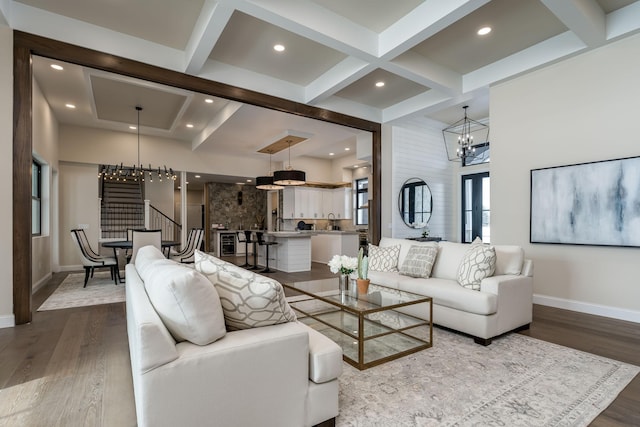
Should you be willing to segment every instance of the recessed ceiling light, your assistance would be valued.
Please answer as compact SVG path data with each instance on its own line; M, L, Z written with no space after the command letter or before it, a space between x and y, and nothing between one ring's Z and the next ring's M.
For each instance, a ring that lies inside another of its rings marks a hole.
M347 147L346 146L345 151L350 151L350 149L351 148Z
M77 107L74 104L68 103L64 105L66 106L66 107L70 109L74 109Z
M485 35L491 32L492 28L487 26L480 28L477 32L478 35Z
M138 129L137 128L136 126L131 125L130 124L129 129L134 130Z
M213 103L214 101L214 100L210 98L206 98L208 99L205 99L205 103Z
M353 167L354 169L360 167L358 165L354 165Z
M336 154L332 152L329 153L330 156L334 156Z
M273 49L278 52L281 52L285 50L285 47L281 44L278 44L274 45Z
M253 181L250 179L246 179L246 183L247 182L249 183Z
M185 125L187 126L185 127L189 128L193 128L194 126L193 124L189 123Z
M379 81L375 83L376 88L377 87L381 87L385 86L385 82L381 81Z
M201 178L201 176L199 175L195 175L195 178Z
M51 64L50 67L56 70L60 71L64 69L61 65L55 64Z

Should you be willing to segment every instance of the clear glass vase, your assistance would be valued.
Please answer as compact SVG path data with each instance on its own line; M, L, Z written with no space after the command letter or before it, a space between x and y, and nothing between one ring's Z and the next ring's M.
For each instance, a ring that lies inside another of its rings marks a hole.
M341 293L345 293L348 291L349 287L349 275L345 274L341 274L339 278L339 289Z

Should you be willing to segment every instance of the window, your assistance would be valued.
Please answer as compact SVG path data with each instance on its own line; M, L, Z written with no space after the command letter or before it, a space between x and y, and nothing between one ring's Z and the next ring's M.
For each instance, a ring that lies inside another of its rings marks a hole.
M42 203L41 199L42 195L42 172L41 174L42 166L34 160L32 162L32 235L41 235L42 229Z
M490 183L489 172L473 174L462 176L462 242L469 243L473 241L476 237L480 237L486 243L490 242Z
M490 145L489 141L484 143L478 144L473 146L475 150L476 156L472 158L466 159L468 158L463 158L462 162L462 166L468 166L481 164L490 162Z
M355 181L356 193L356 225L368 225L368 178L364 178L362 179L358 179Z

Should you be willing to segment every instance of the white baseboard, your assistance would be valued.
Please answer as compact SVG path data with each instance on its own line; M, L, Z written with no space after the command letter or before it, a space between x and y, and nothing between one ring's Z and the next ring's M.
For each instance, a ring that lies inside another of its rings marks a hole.
M615 319L640 323L640 311L636 311L632 310L578 301L534 294L533 301L536 304L575 311L583 313L607 317Z
M51 279L52 275L52 273L49 273L46 275L33 285L32 289L32 293L34 293L40 289L43 286Z
M13 314L9 315L0 316L0 328L4 328L13 327L15 326L15 318Z

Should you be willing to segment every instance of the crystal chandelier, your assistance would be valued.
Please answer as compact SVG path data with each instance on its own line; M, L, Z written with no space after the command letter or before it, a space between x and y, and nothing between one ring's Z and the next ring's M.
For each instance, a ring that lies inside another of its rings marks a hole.
M464 106L464 118L442 130L447 156L450 161L461 161L465 164L484 154L487 150L479 150L478 147L488 145L489 126L478 121L468 118L467 113L468 106Z
M126 166L122 163L119 165L102 165L98 174L98 179L121 181L125 182L129 180L135 182L139 181L144 182L147 178L151 183L155 177L161 182L164 180L174 182L178 177L171 168L167 168L165 164L163 168L159 167L153 168L150 163L148 167L144 167L140 161L140 113L144 108L141 106L136 106L137 116L137 164L130 166Z

